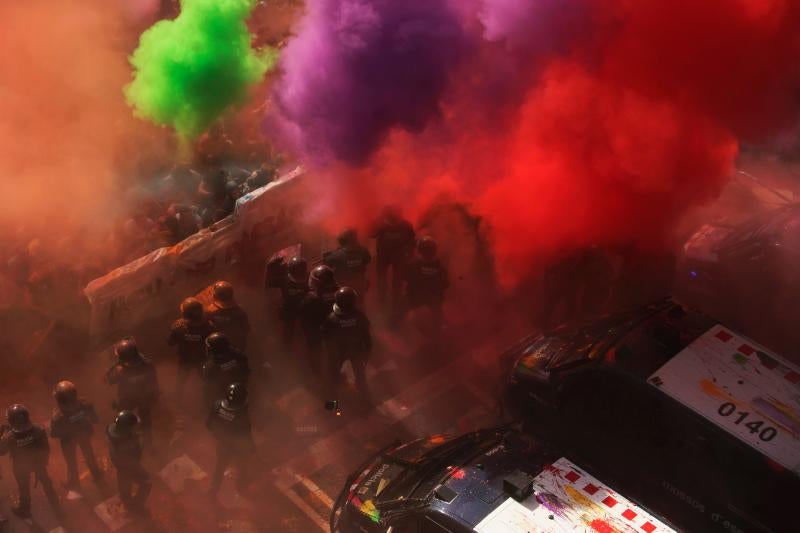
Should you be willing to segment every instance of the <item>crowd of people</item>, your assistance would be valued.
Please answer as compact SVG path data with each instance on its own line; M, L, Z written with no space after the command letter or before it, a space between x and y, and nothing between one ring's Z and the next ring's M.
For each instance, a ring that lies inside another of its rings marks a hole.
M670 292L674 277L675 255L668 253L647 253L635 249L590 246L574 250L549 264L544 273L543 280L539 322L546 331L562 324L581 322L605 313L612 309L622 310L637 307L667 296Z
M301 256L275 258L267 264L264 290L277 293L279 303L277 328L287 352L313 376L321 409L328 403L338 404L344 362L349 361L353 371L361 411L373 406L365 372L373 344L364 294L370 289L369 268L373 255L351 228L338 235L338 248L324 254L319 262L312 264ZM178 402L184 402L186 386L192 376L199 377L207 427L216 444L216 460L207 492L216 495L228 466L238 470L237 487L244 492L249 483L250 463L255 449L248 406L250 390L264 385L253 381L247 352L252 325L229 282L219 280L213 285L208 306L195 297L186 298L180 305L180 316L170 328L166 343L175 349L178 369L174 392ZM151 487L150 475L141 463L142 451L152 444L152 417L162 398L157 368L140 350L133 336L119 340L113 347L114 362L105 375L105 381L117 391L112 406L116 414L104 430L111 463L115 468L120 499L129 513L142 513ZM435 329L442 328L444 295L448 287L448 273L438 254L436 241L428 236L417 237L412 225L395 208L387 208L374 228L378 304L386 310L392 324L398 323L411 309L428 308ZM19 503L12 511L23 519L31 516L31 476L40 484L56 514L61 513L60 498L48 473L48 429L32 422L28 408L16 403L6 410L7 424L1 428L0 454L9 454L19 490ZM49 424L49 437L60 441L67 473L66 488L79 492L77 449L81 451L91 475L99 485L106 483L92 444L93 427L100 421L92 402L80 397L74 382L60 381L54 388L55 409ZM298 331L306 342L295 342Z
M283 156L261 146L258 150L249 146L250 138L241 136L233 141L222 125L217 125L195 142L190 162L174 164L161 159L151 160L145 157L137 164L131 162L122 170L102 209L94 206L88 211L77 205L71 210L57 210L20 220L11 220L0 238L0 306L21 305L44 309L55 300L64 300L64 308L80 305L83 300L82 290L88 282L161 247L171 246L230 215L238 199L276 179Z
M222 220L233 212L238 198L275 180L277 170L273 165L264 163L252 173L239 168L231 170L215 166L201 173L185 165L178 165L157 184L158 191L156 197L138 190L130 191L129 214L119 229L120 239L126 243L124 261L132 260L160 247L175 245L200 230Z

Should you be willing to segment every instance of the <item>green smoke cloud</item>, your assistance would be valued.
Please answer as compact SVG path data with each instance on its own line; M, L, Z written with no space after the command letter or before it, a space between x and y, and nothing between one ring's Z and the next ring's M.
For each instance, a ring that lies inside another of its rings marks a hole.
M257 83L275 63L277 53L274 49L254 50L251 46L251 35L245 23L255 5L257 0L181 0L181 12L176 19L159 21L141 35L139 46L129 59L134 69L133 81L125 88L125 96L137 115L160 125L171 125L184 139L193 139L203 133L228 107L246 102L249 87Z

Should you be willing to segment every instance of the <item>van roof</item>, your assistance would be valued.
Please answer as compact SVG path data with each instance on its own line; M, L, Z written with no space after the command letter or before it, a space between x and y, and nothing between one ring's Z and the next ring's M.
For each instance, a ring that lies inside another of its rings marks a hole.
M724 326L716 324L689 344L650 376L649 383L730 434L796 474L800 474L800 369L764 347Z
M606 324L605 328L584 329L573 334L578 338L591 330L593 336L587 341L592 347L581 355L571 355L549 347L564 344L554 343L547 337L538 339L522 352L521 367L526 364L526 357L546 357L540 351L553 352L548 368L557 371L559 362L577 357L583 361L598 361L650 384L748 446L796 474L800 474L800 368L765 347L721 324L705 314L684 308L669 299L647 307L635 314L619 315L616 321L605 319L597 324Z
M477 533L494 533L542 531L588 531L644 532L648 533L676 531L668 525L589 474L567 459L562 457L545 467L532 480L533 492L522 501L508 497L473 528Z
M547 450L531 437L513 430L503 431L503 439L487 438L488 446L484 446L467 461L442 466L443 475L436 477L426 499L430 508L457 520L482 533L506 533L548 530L575 530L596 531L605 524L607 531L642 531L649 532L674 531L667 524L567 459ZM524 494L519 493L512 496L512 486L523 486L529 484L532 490Z

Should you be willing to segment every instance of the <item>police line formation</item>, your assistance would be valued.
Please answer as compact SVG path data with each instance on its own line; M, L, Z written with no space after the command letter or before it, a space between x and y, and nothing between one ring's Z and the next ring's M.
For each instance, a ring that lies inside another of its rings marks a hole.
M325 383L324 398L336 399L343 363L350 361L362 409L369 410L371 403L365 370L372 348L371 325L364 311L364 295L368 289L367 268L373 257L361 243L355 230L347 229L338 236L339 248L324 254L322 262L310 269L304 257L276 257L267 264L264 287L280 291L281 340L290 348L297 328L305 339L306 364ZM232 465L238 470L237 489L244 490L248 483L249 463L255 450L248 407L248 379L251 371L246 354L250 325L246 311L236 301L232 284L221 280L212 286L213 303L206 308L197 298L186 298L180 305L180 318L173 323L166 342L177 351L176 397L182 400L186 383L194 372L203 380L203 400L208 410L206 425L216 443L216 460L208 491L213 496L219 490L225 470ZM128 336L113 345L114 363L104 378L118 392L112 405L117 414L105 429L110 461L115 468L120 500L128 513L143 513L151 485L150 476L141 463L143 448L151 443L152 412L160 397L156 366L141 353L134 338ZM397 322L412 308L429 308L435 329L442 326L442 308L449 274L438 257L436 241L428 236L417 237L411 224L394 208L386 207L372 236L376 239L376 271L378 299L383 304L390 302L390 319ZM48 473L49 448L48 429L32 422L28 408L16 403L6 409L7 424L0 427L0 455L9 455L20 498L12 512L22 518L31 518L31 478L42 488L56 516L61 515L60 498ZM100 421L92 403L79 396L77 386L68 380L57 383L52 391L56 405L49 426L49 437L59 440L67 472L66 489L80 491L77 461L78 447L96 484L106 484L92 445L93 427Z

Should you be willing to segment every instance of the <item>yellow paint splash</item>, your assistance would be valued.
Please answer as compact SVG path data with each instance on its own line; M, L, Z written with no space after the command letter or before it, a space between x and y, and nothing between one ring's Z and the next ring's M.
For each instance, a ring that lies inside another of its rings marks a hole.
M707 379L702 379L700 383L701 390L706 394L714 398L725 400L738 406L739 406L739 401L738 401L726 392L711 381Z
M563 487L564 491L569 497L572 500L578 504L590 510L601 510L600 506L585 496L575 488L568 485Z

